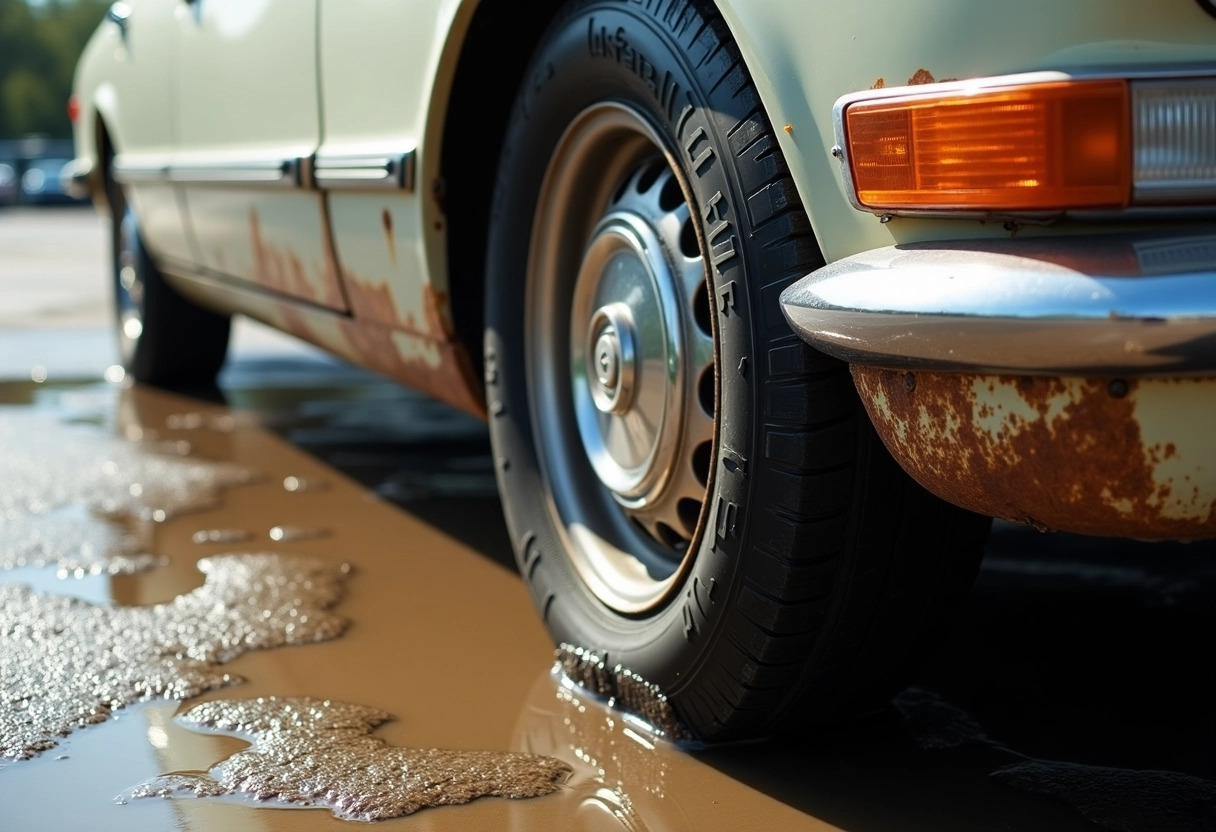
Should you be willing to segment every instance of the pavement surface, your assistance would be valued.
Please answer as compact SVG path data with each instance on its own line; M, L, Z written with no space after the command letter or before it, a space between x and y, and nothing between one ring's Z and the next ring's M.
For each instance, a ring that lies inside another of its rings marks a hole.
M94 725L73 731L30 759L0 759L0 829L350 829L329 806L289 810L273 798L275 776L308 780L354 815L395 804L365 777L371 753L424 772L459 753L498 774L482 779L506 794L549 782L541 758L563 770L555 791L540 797L486 797L375 823L384 829L795 830L1214 830L1216 817L1216 551L1212 544L1151 544L1039 533L999 523L962 619L911 687L872 718L809 736L693 751L673 747L552 675L553 652L516 572L497 500L485 425L243 319L217 390L200 399L132 386L121 378L111 338L104 225L87 209L0 212L0 443L0 464L9 472L0 499L37 487L63 504L62 522L12 543L17 515L0 513L0 541L24 548L26 565L0 571L0 727L29 732L67 692L107 699ZM44 541L96 517L80 510L111 488L128 521L185 482L202 483L220 476L211 503L184 494L160 522L132 525L132 554L155 553L150 569L93 568L86 559L63 571ZM247 586L291 596L243 626L240 642L208 643L212 619L242 608L224 581L238 572ZM123 704L120 696L150 679L181 697ZM230 793L222 767L246 784L261 782L262 801ZM309 744L334 735L334 719L354 746ZM61 656L86 670L56 676ZM175 792L173 799L135 796L141 788ZM285 731L305 718L319 720L317 730ZM58 647L73 632L84 634L69 652Z

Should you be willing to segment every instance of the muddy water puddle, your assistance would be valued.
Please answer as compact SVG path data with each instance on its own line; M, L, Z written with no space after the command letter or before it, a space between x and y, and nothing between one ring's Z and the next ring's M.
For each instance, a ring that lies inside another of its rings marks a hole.
M153 769L128 773L127 796L242 795L264 805L323 806L343 820L378 820L491 796L523 799L560 790L571 768L559 759L505 749L505 730L477 748L390 742L371 733L391 716L387 709L308 695L215 700L194 705L172 721L179 727L244 737L251 747L219 760L202 760L195 774L163 773L188 742L174 742L163 713L142 703L192 700L225 687L322 693L333 677L323 662L270 660L281 648L313 646L342 637L352 619L336 611L353 570L334 552L368 548L349 528L367 523L367 497L308 466L286 466L278 446L267 456L262 435L222 413L156 411L170 406L173 398L127 390L118 405L140 417L118 429L104 417L68 425L50 415L0 411L4 473L13 486L4 496L3 540L9 569L0 588L0 792L18 780L69 776L69 770L106 764L72 741L81 729L104 733L118 719L155 722L146 733ZM393 691L384 660L418 673L419 682L440 675L424 662L411 662L396 625L393 638L360 653L339 692ZM429 558L441 537L412 530L388 537L401 543L391 554ZM425 639L453 656L463 652L433 634ZM253 463L210 461L234 451ZM136 827L147 812L125 805ZM240 548L281 544L279 552ZM486 577L472 577L473 596ZM172 436L189 430L190 442ZM368 618L355 615L356 631ZM327 514L343 521L319 523Z
M240 465L186 457L190 447L178 441L161 439L139 426L132 426L135 442L92 424L68 423L60 416L0 406L0 483L0 569L53 566L67 574L128 573L154 567L157 557L150 551L154 525L175 516L215 506L224 490L256 480L258 473Z
M244 737L252 747L221 762L208 773L181 773L159 776L130 790L119 800L190 795L197 797L242 796L301 807L323 806L345 820L370 821L404 816L429 807L464 804L482 797L525 798L544 796L557 790L572 769L556 758L517 752L393 748L371 733L392 717L388 713L367 707L328 700L270 697L239 701L219 700L197 705L179 716L179 722L200 730Z
M660 689L584 649L555 655L517 575L459 538L460 527L501 522L482 502L452 495L453 532L387 502L373 484L365 488L258 427L252 414L133 388L25 413L61 419L48 436L77 431L102 447L124 442L177 465L228 465L263 476L218 487L209 505L189 505L155 519L158 488L140 471L141 494L118 491L127 508L107 513L68 475L46 511L59 511L56 533L112 552L139 521L147 538L128 552L153 556L139 571L93 566L97 558L60 570L68 544L46 537L47 567L0 570L4 645L26 645L0 681L25 679L5 702L4 746L34 752L32 759L0 759L0 828L105 830L350 829L352 819L382 818L374 828L452 830L981 829L1082 830L1127 824L1135 812L1167 814L1155 795L1178 796L1182 823L1206 816L1211 782L1161 771L1062 762L1064 754L1014 752L990 739L1010 734L987 714L975 719L940 696L905 697L887 721L810 739L789 737L742 747L687 750ZM40 696L61 706L24 714Z

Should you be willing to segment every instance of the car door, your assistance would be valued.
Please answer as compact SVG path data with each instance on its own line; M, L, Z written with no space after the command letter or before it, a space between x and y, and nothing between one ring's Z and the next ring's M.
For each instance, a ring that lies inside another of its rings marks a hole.
M428 148L425 134L436 76L442 72L445 45L475 4L453 0L321 0L320 55L324 135L316 160L316 183L327 192L334 241L352 313L357 320L392 328L401 344L412 341L411 352L430 350L435 342L449 340L452 334L446 299L445 228L423 201L442 197L429 182L437 168L438 136Z
M322 194L311 187L309 168L321 136L317 46L317 0L181 0L177 52L179 145L169 175L183 190L199 268L206 273L246 282L323 307L345 311L346 303L329 239Z

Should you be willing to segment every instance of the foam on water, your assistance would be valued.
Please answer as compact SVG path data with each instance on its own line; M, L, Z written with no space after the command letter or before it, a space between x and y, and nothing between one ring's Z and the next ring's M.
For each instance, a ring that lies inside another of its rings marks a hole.
M209 774L179 772L152 779L119 796L118 802L147 797L213 797L230 794L301 807L328 807L339 819L373 821L407 815L428 807L465 803L481 797L530 798L555 792L572 772L570 766L555 758L520 752L393 748L370 734L391 717L388 713L364 706L320 699L266 697L239 701L214 700L192 707L177 720L192 729L240 736L250 740L253 746L222 761Z
M34 566L57 566L64 574L130 573L151 567L157 561L149 552L153 524L182 513L215 506L223 489L255 480L257 474L239 465L184 458L189 448L176 443L136 442L107 435L94 426L67 424L46 414L0 409L0 483L0 569Z
M154 698L184 699L240 681L217 667L248 651L290 644L307 644L334 638L345 630L346 620L328 611L339 600L349 567L329 561L267 553L218 555L200 560L198 567L205 575L204 585L169 602L147 607L113 607L34 591L23 585L0 585L0 759L26 759L55 746L59 738L80 727L104 721L117 707Z

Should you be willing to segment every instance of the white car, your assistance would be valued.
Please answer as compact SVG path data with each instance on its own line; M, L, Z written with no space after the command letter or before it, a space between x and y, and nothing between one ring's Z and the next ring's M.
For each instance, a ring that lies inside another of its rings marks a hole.
M69 176L113 217L118 331L129 373L142 382L178 386L212 379L224 359L230 315L251 315L488 420L506 517L522 574L571 675L702 741L750 737L875 707L901 683L967 593L993 516L1043 527L1150 539L1216 536L1216 19L1211 0L1028 0L1022 3L747 0L540 0L525 7L499 0L133 0L115 4L84 52L76 76L76 158Z

